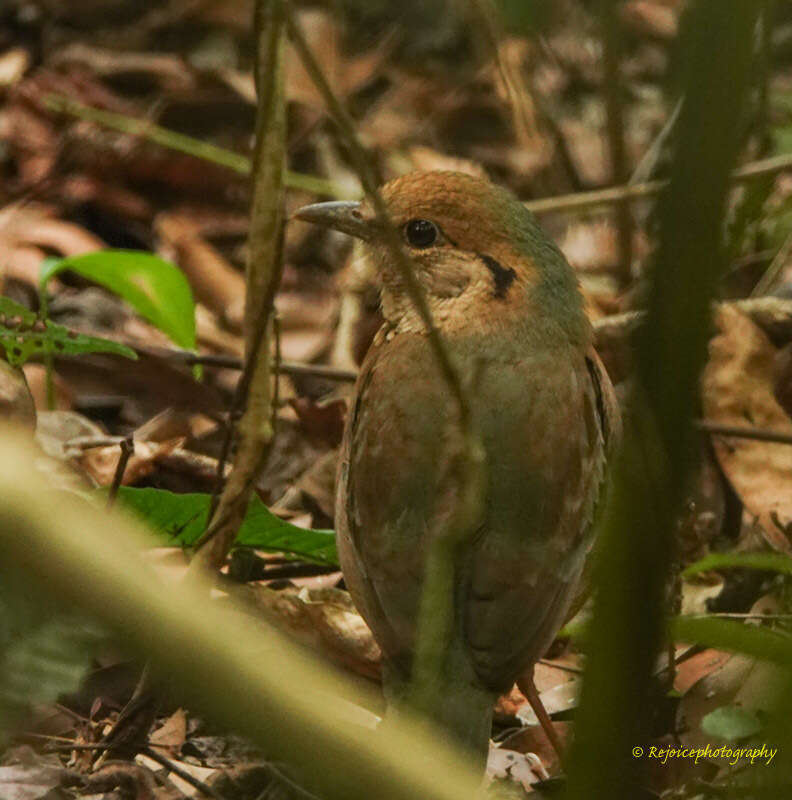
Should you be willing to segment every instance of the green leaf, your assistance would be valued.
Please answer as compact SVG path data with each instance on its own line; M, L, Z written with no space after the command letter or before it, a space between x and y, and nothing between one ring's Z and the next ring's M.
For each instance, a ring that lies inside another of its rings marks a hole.
M137 359L136 353L124 345L113 341L81 334L51 322L40 320L35 313L5 297L0 297L0 344L5 352L6 360L13 366L20 366L36 355L77 355L96 352L117 354L132 359Z
M736 621L715 617L680 616L670 622L670 635L673 640L704 645L716 649L742 653L755 658L784 666L788 668L792 667L792 636L766 627L749 626Z
M187 547L195 543L205 531L211 499L208 494L200 493L176 494L160 489L120 487L118 501L142 518L153 530L163 536L167 544ZM287 553L324 565L333 566L338 564L334 533L327 530L311 530L298 527L282 520L273 514L262 501L255 496L250 502L246 516L239 531L236 542L240 546Z
M759 732L763 726L761 721L755 712L735 705L726 705L718 708L703 717L701 721L702 731L710 735L720 737L728 740L735 741L749 737Z
M683 577L688 577L692 575L706 571L728 568L742 568L773 571L785 574L792 575L792 557L778 553L763 552L759 553L711 553L702 559L687 567L683 572Z
M184 274L174 265L154 255L144 252L121 250L105 250L58 260L47 259L42 265L40 275L40 284L42 292L51 278L61 272L71 270L119 295L134 307L136 311L166 334L180 347L193 349L196 343L195 324L195 304L190 286Z

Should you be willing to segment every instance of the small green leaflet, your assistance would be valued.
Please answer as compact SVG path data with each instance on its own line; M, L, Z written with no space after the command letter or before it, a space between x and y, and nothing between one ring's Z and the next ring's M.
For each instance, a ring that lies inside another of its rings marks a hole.
M111 353L133 359L137 358L136 352L119 343L104 339L81 334L49 321L40 320L35 313L5 297L0 297L0 344L5 352L6 361L13 366L20 366L36 355L78 355L88 353Z
M688 567L682 572L684 578L701 572L729 568L742 568L775 571L783 574L792 575L792 558L784 554L771 552L711 553Z
M178 494L159 489L121 487L117 498L121 505L131 510L143 519L151 529L165 538L167 544L187 547L195 543L205 530L211 500L210 495L202 493ZM286 553L323 565L336 566L338 562L333 531L303 529L282 520L273 514L261 500L254 496L249 505L248 510L235 542L241 546Z
M66 270L75 272L87 279L99 284L123 298L142 316L165 333L180 347L194 349L196 344L195 321L195 304L190 286L185 276L178 267L150 253L125 250L104 250L62 259L47 259L42 263L40 273L40 292L45 293L47 282L54 276Z
M754 711L735 705L726 705L718 708L703 717L701 721L701 727L704 733L733 741L738 741L760 732L763 726L761 720Z

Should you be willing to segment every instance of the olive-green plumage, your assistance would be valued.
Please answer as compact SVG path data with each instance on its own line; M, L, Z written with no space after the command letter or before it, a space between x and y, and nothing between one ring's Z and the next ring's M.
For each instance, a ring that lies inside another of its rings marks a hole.
M447 668L450 691L433 716L461 742L479 750L486 747L494 699L542 655L566 617L590 546L589 526L604 474L606 450L617 425L611 386L590 344L591 333L573 271L530 214L510 193L488 182L456 173L414 173L388 184L383 191L393 221L403 233L435 319L470 396L474 422L484 441L487 463L484 522L457 565L455 646ZM455 493L452 452L456 436L455 409L426 339L423 325L410 303L369 209L319 205L300 212L299 216L357 234L382 277L383 324L362 365L342 444L337 491L337 531L340 556L348 588L382 648L393 693L409 676L427 541Z

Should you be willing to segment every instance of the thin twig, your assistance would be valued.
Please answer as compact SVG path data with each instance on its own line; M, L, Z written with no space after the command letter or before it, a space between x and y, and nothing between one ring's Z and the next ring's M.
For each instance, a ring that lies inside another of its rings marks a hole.
M723 612L717 612L708 614L688 615L692 618L713 618L735 619L750 620L757 619L769 621L787 621L792 620L792 614L773 614L751 613Z
M197 354L187 350L134 346L137 352L180 363L189 366L199 365L213 367L241 370L244 365L243 360L236 356L220 354ZM311 377L344 382L354 382L357 377L357 371L329 365L290 361L282 361L274 366L274 372L297 377Z
M121 436L80 436L72 438L65 442L65 445L70 448L74 447L81 450L84 450L101 447L118 446L128 438Z
M709 434L728 437L748 439L787 445L792 445L792 434L780 431L769 430L751 426L732 426L724 425L707 420L699 420L694 424L698 429Z
M249 175L252 167L251 161L248 157L215 145L162 127L146 119L140 119L121 114L83 105L67 97L50 93L44 99L45 105L52 110L120 132L135 136L165 148L189 155L225 168L242 175ZM341 199L349 199L349 193L333 181L315 176L287 171L284 179L286 185L292 188Z
M679 118L684 98L680 98L660 131L646 151L632 173L627 185L635 185L650 180L655 171L663 151L669 140Z
M759 24L759 41L757 49L757 93L756 136L760 155L769 152L772 146L770 103L770 85L772 78L772 56L773 44L772 37L776 0L763 0L763 6Z
M559 664L551 660L540 658L537 663L556 669L578 675L581 675L585 672L582 668Z
M763 297L729 301L724 303L746 314L773 339L786 341L792 337L792 300L774 297ZM593 322L596 349L611 348L620 342L627 346L630 336L644 317L644 311L630 311L601 318ZM191 366L196 364L233 369L242 369L243 361L235 356L208 354L196 354L189 351L175 349L144 347L126 343L140 353L150 355ZM326 365L284 361L280 366L280 373L301 377L314 377L332 381L353 382L357 379L357 370ZM118 443L112 437L108 437L108 444Z
M614 0L600 0L600 11L601 39L603 48L604 90L607 115L607 138L610 157L612 178L615 184L627 184L630 178L625 141L624 124L624 113L621 94L622 84L620 73L621 41L619 26L619 3ZM621 202L615 208L617 225L620 281L623 288L630 282L632 267L632 245L633 223L630 206Z
M222 794L179 766L179 765L149 746L140 751L149 758L158 763L191 786L214 800L228 800Z
M751 297L758 297L766 295L774 288L785 267L786 267L792 255L792 232L790 232L773 258L770 264L751 292Z
M452 515L430 539L425 562L425 573L418 616L418 628L412 672L411 702L417 707L430 708L436 705L446 687L441 685L442 670L453 643L454 629L454 581L456 577L456 549L476 531L482 511L486 464L483 446L473 424L470 403L457 370L435 323L422 286L418 280L411 261L391 220L384 200L378 188L380 180L355 130L354 122L329 85L295 17L291 6L287 6L287 23L292 43L306 71L322 97L352 160L387 246L392 255L409 298L421 318L427 333L427 342L458 413L462 447L459 454L460 500Z
M585 210L599 206L627 202L656 195L666 187L667 181L657 180L638 184L617 186L596 190L533 200L525 203L525 207L537 215ZM786 153L781 155L758 160L747 164L731 173L731 182L738 184L742 184L760 176L777 174L792 169L792 153Z
M290 7L287 16L290 37L306 71L321 95L349 151L365 192L381 225L410 299L418 312L426 329L429 343L443 376L457 405L463 430L468 431L470 422L470 409L460 378L441 339L440 331L435 324L422 287L417 278L411 260L405 252L400 239L391 220L384 200L378 188L381 180L357 135L354 122L329 85Z
M113 480L108 492L107 503L107 508L110 509L114 504L130 457L134 452L135 445L133 437L129 436L119 442L120 452L119 460L114 475Z
M474 17L472 21L475 28L480 28L482 32L507 98L515 136L518 144L529 152L536 152L547 146L538 128L533 99L520 69L515 67L504 54L504 37L498 8L492 0L467 0Z
M165 147L187 153L245 174L250 172L250 159L231 151L161 128L146 121L115 114L79 104L67 98L49 94L48 101L54 110L80 117L109 128L148 138ZM665 186L667 181L652 181L536 199L526 202L526 207L537 215L580 211L599 206L622 203L657 195ZM792 169L792 152L751 162L734 171L731 177L732 182L741 184L761 176L779 173ZM356 199L333 183L318 177L289 172L287 178L288 186L340 199ZM167 135L162 141L148 136L153 132L159 131ZM187 148L175 146L177 140L170 137L183 137ZM211 147L208 157L203 147Z
M267 762L267 767L277 779L294 792L306 800L320 800L318 796L305 789L288 777L281 769L271 762Z

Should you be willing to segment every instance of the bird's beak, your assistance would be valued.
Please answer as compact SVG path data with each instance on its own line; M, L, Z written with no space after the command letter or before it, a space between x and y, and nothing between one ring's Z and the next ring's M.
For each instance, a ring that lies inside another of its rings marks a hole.
M365 218L361 212L361 204L357 202L339 201L317 203L302 207L292 214L293 218L342 232L363 240L371 239L373 231L372 221Z

